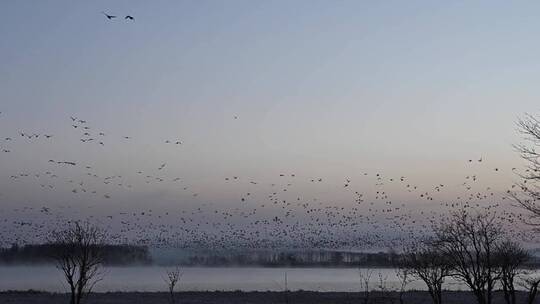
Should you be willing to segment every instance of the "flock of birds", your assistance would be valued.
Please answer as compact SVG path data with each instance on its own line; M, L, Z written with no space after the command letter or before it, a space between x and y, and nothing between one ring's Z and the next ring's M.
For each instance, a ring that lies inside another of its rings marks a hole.
M232 202L221 203L205 195L203 187L197 185L197 181L179 175L166 164L175 160L159 161L153 169L133 169L119 174L117 169L61 157L43 160L36 152L37 168L48 168L7 173L7 185L2 178L6 173L1 164L11 162L7 156L16 157L22 148L33 152L31 144L66 140L59 136L45 132L24 130L16 134L0 134L0 246L46 241L49 231L62 228L72 220L89 220L107 229L110 243L127 243L167 247L217 249L342 249L395 248L430 234L431 227L445 218L448 211L462 209L479 210L495 214L508 233L524 241L530 241L531 235L522 223L527 219L520 209L511 208L510 196L520 189L512 182L506 190L488 185L482 180L490 180L491 176L471 170L485 169L486 163L482 157L464 160L464 168L469 171L458 184L435 182L431 185L419 185L405 175L388 176L381 172L363 172L337 180L321 176L310 176L297 172L286 172L259 179L234 174L220 177L219 188L226 187L234 198ZM109 143L121 144L132 141L132 136L111 133L94 126L84 118L68 116L65 127L75 134L80 144L100 147L99 153L106 154ZM74 203L64 204L33 201L14 208L6 208L11 199L3 195L3 190L18 184L25 192L44 191L44 198L50 191L67 197ZM115 198L150 193L156 188L177 190L178 205L163 207L157 202L148 203L145 207L115 204ZM186 144L182 138L168 138L156 143L181 148ZM515 167L509 168L492 167L488 171L492 174L511 172L522 177ZM101 12L109 20L117 19L117 15ZM104 200L110 208L97 208ZM124 20L135 21L133 16L125 15ZM0 124L5 113L0 112ZM130 194L136 189L141 189L135 194ZM239 120L235 114L232 119Z
M512 209L508 194L515 185L506 190L497 190L481 182L487 171L497 175L506 170L496 167L475 174L472 169L482 169L485 162L482 158L465 161L464 167L471 170L459 184L434 183L426 187L415 183L405 175L387 176L381 172L363 172L354 177L344 177L341 181L319 176L307 176L297 172L285 172L257 180L247 176L235 175L222 176L220 182L237 201L224 204L205 197L204 189L186 177L175 176L174 171L163 160L154 169L134 170L120 174L107 174L100 164L89 164L69 159L40 159L37 154L35 161L47 167L42 171L11 172L8 182L19 185L29 193L36 190L59 193L72 199L73 204L43 203L37 206L35 202L7 210L0 205L0 232L2 244L41 242L47 238L48 231L64 227L67 222L74 220L91 220L108 230L110 243L131 243L167 247L219 249L274 249L281 248L322 249L345 248L380 248L397 247L430 233L430 228L444 218L449 210L468 208L472 210L480 208L496 214L509 232L517 238L528 240L530 236L521 224L526 218L516 209ZM166 207L153 207L157 203L150 203L145 207L115 206L115 198L130 194L137 187L141 192L150 191L155 187L178 190L178 205ZM114 137L116 142L131 141L131 136L111 134L93 126L85 119L72 116L66 119L66 129L71 129L79 139L80 144L97 144L103 153L107 153L107 138ZM55 141L61 138L49 133L21 131L18 135L6 135L0 145L3 151L17 156L18 149L32 149L31 145L39 141ZM184 146L184 142L179 139L165 139L159 144ZM106 200L111 207L101 211L95 206ZM0 201L7 202L0 187ZM508 168L509 173L517 168Z

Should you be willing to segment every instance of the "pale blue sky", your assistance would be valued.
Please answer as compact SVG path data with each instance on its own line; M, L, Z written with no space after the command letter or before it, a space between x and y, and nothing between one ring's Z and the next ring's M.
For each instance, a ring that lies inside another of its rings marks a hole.
M520 164L510 145L519 141L514 124L517 115L538 110L540 91L540 29L540 2L470 1L153 1L1 1L0 8L0 137L16 137L18 131L55 134L54 141L29 144L24 142L6 143L15 152L0 155L0 186L4 204L49 200L74 200L70 192L44 195L27 184L15 184L8 178L12 173L48 171L47 159L75 160L90 165L103 176L116 174L134 178L136 170L151 171L166 161L169 176L180 176L207 199L217 202L236 199L236 194L227 195L222 177L236 175L269 182L280 172L294 172L303 177L323 176L340 184L345 177L361 176L361 172L380 172L390 176L408 175L421 185L447 179L456 183L471 171L466 162L470 158L485 157L487 173L495 166L507 169ZM115 194L117 204L140 200L176 201L181 193L167 186L140 188L135 195ZM107 133L106 147L78 143L79 135L71 127L70 114L88 121L92 128ZM488 180L505 186L513 177L507 170L502 177L489 174ZM185 144L178 149L163 145L163 140L180 138ZM100 11L121 17L109 22ZM136 17L133 23L122 19L127 13ZM130 142L121 141L122 136L133 136ZM76 175L78 171L61 173Z

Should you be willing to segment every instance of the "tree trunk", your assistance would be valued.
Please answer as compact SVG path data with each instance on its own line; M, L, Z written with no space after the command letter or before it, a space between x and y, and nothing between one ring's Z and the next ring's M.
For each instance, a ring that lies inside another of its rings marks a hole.
M475 296L478 304L491 304L487 302L486 299L484 292L480 290L476 290L478 291L474 291Z
M508 289L507 284L504 280L502 283L504 297L505 301L507 304L511 304L510 293Z
M71 293L70 300L70 304L76 304L76 292L75 287L71 284L70 283L71 287L70 285Z
M441 289L436 287L429 287L428 285L428 291L432 299L432 302L435 304L441 304L442 302L442 296Z
M510 287L511 302L512 304L516 304L517 303L516 300L516 294L515 290L513 286Z
M537 285L533 285L529 290L528 297L528 304L533 304L535 300L535 298L537 294Z

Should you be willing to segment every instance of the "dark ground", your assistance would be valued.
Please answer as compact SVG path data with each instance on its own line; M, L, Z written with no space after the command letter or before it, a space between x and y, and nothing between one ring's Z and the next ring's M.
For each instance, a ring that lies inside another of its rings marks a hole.
M364 303L361 293L335 292L316 292L298 291L289 293L279 292L181 292L175 294L176 304L208 304L212 303L227 304L238 304L242 303L249 304L315 304L349 304ZM117 292L115 293L96 293L91 295L85 304L169 304L167 293L159 292ZM68 294L60 294L28 291L22 292L0 292L0 304L58 304L69 303ZM447 291L443 297L443 303L454 304L460 304L475 303L471 292L457 291ZM370 297L369 304L400 304L396 293L387 293L373 292ZM428 293L420 291L411 291L404 295L404 304L426 304L431 303ZM494 304L505 303L501 293L496 293ZM518 299L518 303L525 303L525 293L520 293Z

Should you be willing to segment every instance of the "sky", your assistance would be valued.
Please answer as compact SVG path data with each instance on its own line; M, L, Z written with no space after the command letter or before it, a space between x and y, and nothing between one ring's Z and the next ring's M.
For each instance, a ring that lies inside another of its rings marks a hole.
M527 1L512 3L505 1L445 2L417 1L230 1L0 1L0 137L18 139L0 142L0 146L12 152L0 154L0 203L5 211L14 207L57 204L96 208L100 212L151 207L164 210L179 204L234 204L245 187L230 188L223 179L234 176L269 183L279 180L279 174L294 174L305 179L323 177L330 185L315 189L307 183L298 183L299 192L325 196L327 200L347 200L348 196L339 192L344 179L358 181L358 187L368 191L372 186L360 180L365 172L398 178L404 176L418 184L449 183L455 187L443 199L457 196L463 176L483 173L484 181L501 192L516 179L509 168L523 166L511 145L521 142L514 123L522 114L538 112L540 34L539 2ZM10 175L52 172L51 165L63 179L82 180L82 170L52 165L48 160L77 162L78 166L86 165L101 176L117 176L134 187L130 191L108 190L99 185L97 191L113 197L107 200L72 194L70 186L45 193L35 182L14 182ZM181 177L189 192L175 185L144 185L135 172L155 172L162 164L166 164L166 178ZM70 116L86 121L92 132L104 132L104 145L80 143L81 131L72 127ZM19 132L55 135L49 140L21 140ZM397 191L394 198L420 205L419 200ZM484 167L471 167L467 160L483 158ZM165 140L182 141L181 145L164 144ZM110 21L101 12L119 16ZM124 20L125 15L134 15L135 21ZM495 167L502 169L497 175L492 172Z

